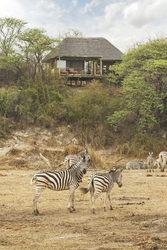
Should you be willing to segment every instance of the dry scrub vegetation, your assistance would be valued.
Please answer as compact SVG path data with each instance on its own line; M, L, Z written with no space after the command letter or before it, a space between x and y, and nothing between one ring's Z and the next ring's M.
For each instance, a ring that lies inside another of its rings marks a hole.
M62 161L66 150L74 150L76 146L70 147L63 147L68 144L72 137L65 128L60 131L57 131L54 135L46 130L35 129L30 131L19 131L7 141L1 141L0 166L0 249L85 249L166 249L167 243L167 216L166 211L167 201L166 197L167 191L167 176L165 172L162 176L161 171L157 170L148 177L146 170L123 170L123 186L119 189L116 183L111 193L113 208L111 212L108 205L106 213L103 210L104 193L96 200L96 215L91 214L90 199L89 194L83 195L78 188L76 191L75 200L76 213L69 213L67 208L68 202L68 191L57 192L45 190L39 200L38 208L40 213L39 216L34 216L32 208L32 200L35 194L35 187L30 185L30 180L33 174L39 170L46 169L46 165L41 160L34 150L33 141L36 140L40 148L43 155L48 158L53 166ZM103 168L101 171L108 170L114 166L119 157L114 155L111 149L92 152L92 157L100 159ZM80 186L87 187L87 178L92 172L87 171ZM130 159L123 159L117 163L123 166Z

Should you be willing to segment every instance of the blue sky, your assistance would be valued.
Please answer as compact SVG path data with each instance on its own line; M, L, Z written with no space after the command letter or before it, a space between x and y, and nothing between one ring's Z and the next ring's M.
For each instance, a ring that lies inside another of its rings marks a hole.
M70 29L75 29L81 31L85 37L103 37L109 40L114 45L123 52L125 52L137 43L144 42L151 38L162 37L167 37L167 30L166 26L167 22L167 17L166 13L167 7L167 0L89 0L5 0L1 2L0 17L14 17L28 22L27 28L44 28L49 36L56 38Z

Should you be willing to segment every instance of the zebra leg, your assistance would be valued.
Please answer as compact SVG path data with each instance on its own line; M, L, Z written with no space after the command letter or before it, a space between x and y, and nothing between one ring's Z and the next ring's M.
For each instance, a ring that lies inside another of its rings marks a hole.
M111 204L111 200L110 195L111 190L108 190L108 192L106 192L106 197L104 203L104 210L106 213L106 205L107 199L109 199L110 205L110 210L113 210L113 208Z
M110 192L109 191L108 197L110 204L110 210L114 210L113 209L111 202Z
M44 189L45 188L40 187L36 187L36 193L33 199L33 202L34 214L37 215L39 214L39 212L37 208L37 202L41 194Z
M96 192L94 193L93 193L92 197L91 201L92 199L92 213L95 214L95 201L99 195L101 193Z
M68 208L70 212L71 212L75 211L74 204L74 196L75 188L74 187L70 187L69 200Z
M77 211L76 210L74 207L74 198L75 190L74 190L72 198L72 206L71 207L73 211Z
M95 203L94 192L92 188L90 188L90 193L91 201L92 209L92 213L95 214Z
M95 200L94 196L91 197L92 207L92 213L95 214Z
M161 171L164 172L164 166L162 166Z
M104 210L106 213L106 204L108 197L108 192L106 192L106 196L104 202Z

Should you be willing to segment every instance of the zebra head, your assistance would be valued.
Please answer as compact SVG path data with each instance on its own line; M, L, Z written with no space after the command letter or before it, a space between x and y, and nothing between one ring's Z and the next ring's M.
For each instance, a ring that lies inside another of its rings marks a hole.
M74 167L79 169L83 174L86 174L87 168L87 161L85 159L85 155L77 164L73 165Z
M122 174L123 168L121 169L117 168L119 169L114 169L109 172L112 174L113 181L117 183L119 187L122 187Z
M87 160L85 158L85 156L84 156L81 162L81 172L82 170L83 174L86 174L87 170Z
M79 160L82 160L84 157L87 162L90 161L90 155L87 149L86 148L80 151L76 154L78 156Z

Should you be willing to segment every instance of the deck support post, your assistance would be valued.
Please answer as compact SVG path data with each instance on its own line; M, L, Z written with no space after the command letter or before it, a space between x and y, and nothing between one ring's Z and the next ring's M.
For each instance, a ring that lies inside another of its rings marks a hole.
M59 76L61 72L60 69L60 61L61 57L59 55Z
M100 74L102 77L102 58L100 58Z

